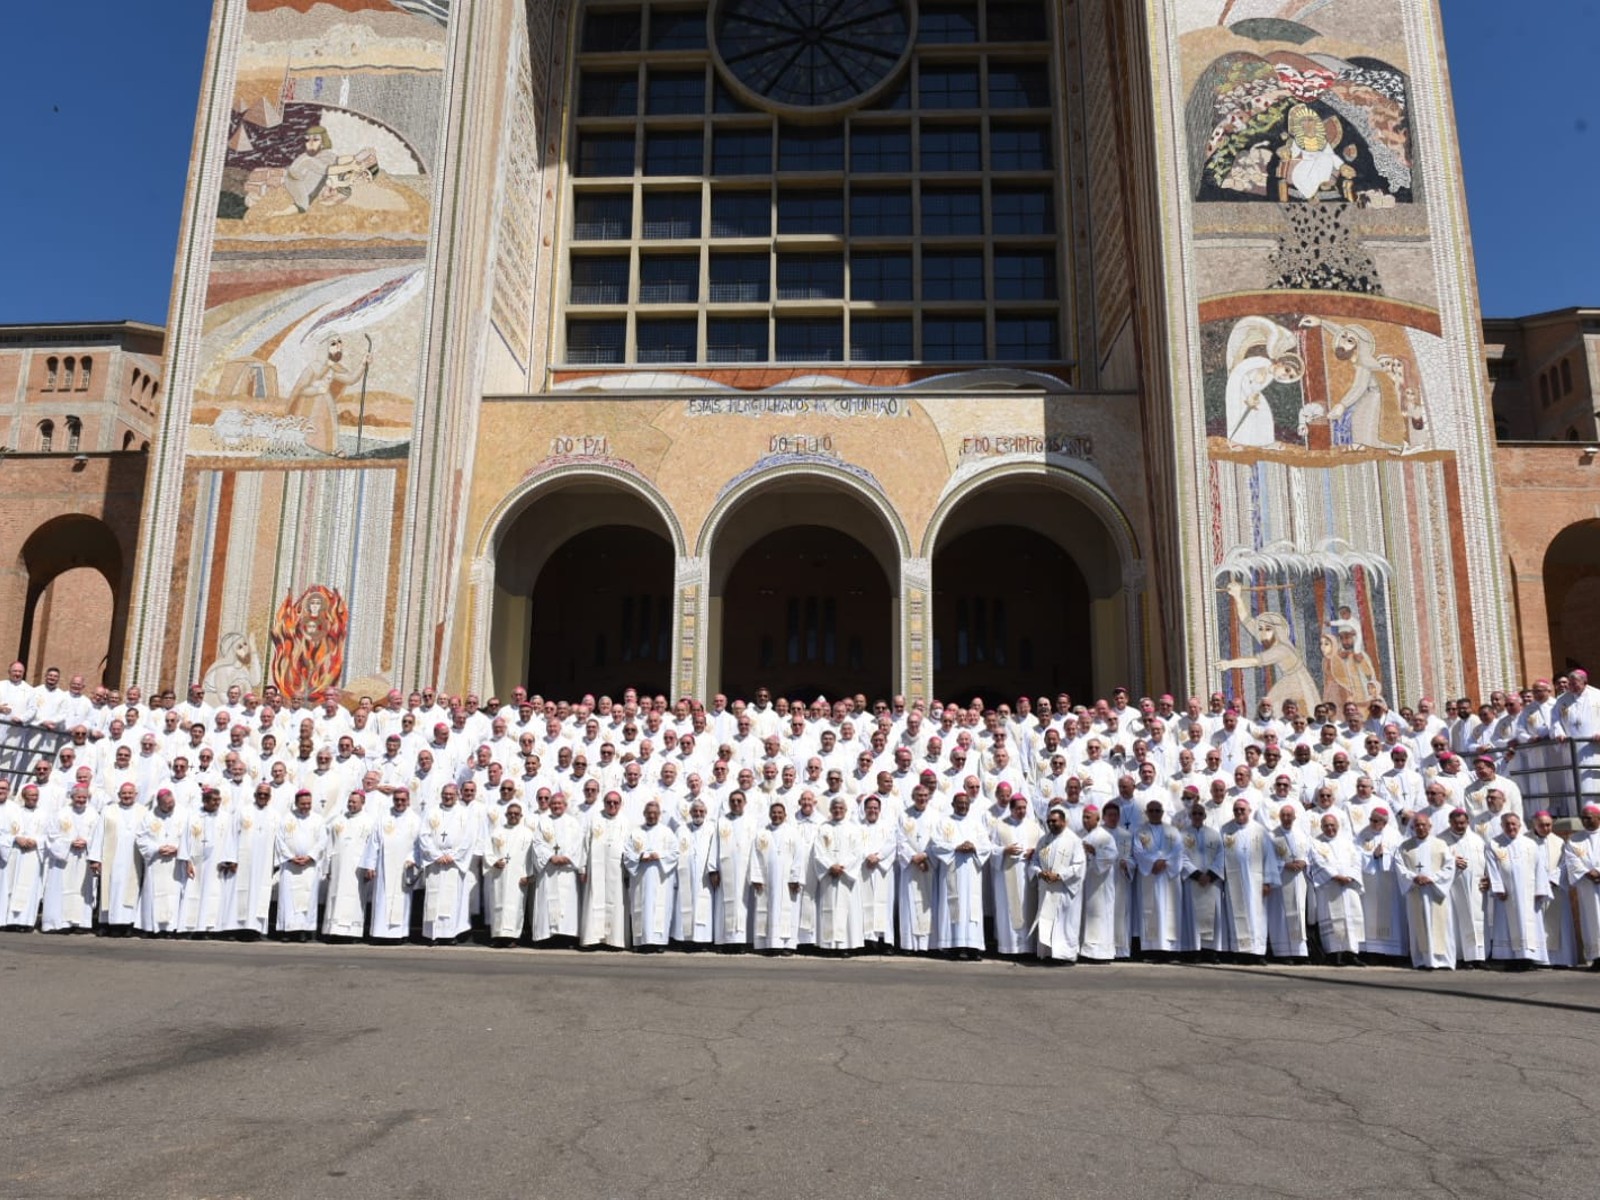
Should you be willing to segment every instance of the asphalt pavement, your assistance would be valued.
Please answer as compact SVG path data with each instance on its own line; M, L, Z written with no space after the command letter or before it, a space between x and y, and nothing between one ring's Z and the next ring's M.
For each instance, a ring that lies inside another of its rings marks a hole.
M556 951L168 942L0 934L0 1196L11 1197L868 1197L1434 1197L1595 1196L1600 1189L1595 1117L1600 1101L1600 976L1574 972L1421 974L1403 970L1120 965L1058 969L994 962L597 954Z

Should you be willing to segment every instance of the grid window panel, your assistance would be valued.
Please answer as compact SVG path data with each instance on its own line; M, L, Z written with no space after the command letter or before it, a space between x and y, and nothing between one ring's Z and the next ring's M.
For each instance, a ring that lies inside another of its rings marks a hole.
M1053 191L1048 188L1005 188L997 187L992 190L991 213L994 233L998 235L1030 235L1055 233L1055 225Z
M784 191L779 193L777 205L777 229L780 234L828 234L842 236L844 232L844 213L842 192L835 190L823 191Z
M772 166L772 138L770 129L758 129L720 129L715 132L713 143L713 173L720 175L769 174Z
M725 113L743 113L757 111L737 97L719 78L715 78L713 89L713 111L720 114Z
M636 9L619 11L593 11L586 13L580 45L583 52L615 52L636 51L641 47L642 13Z
M904 126L880 126L856 124L852 126L850 134L850 166L852 173L910 172L912 168L911 137L909 128Z
M769 195L765 192L714 192L711 201L711 237L716 238L734 238L767 237L771 232L771 208Z
M835 362L843 360L843 318L781 318L776 321L776 360L782 362Z
M769 271L771 258L765 253L756 254L740 253L714 253L710 256L709 271L709 300L713 303L766 303L770 293Z
M970 3L953 4L926 4L921 7L918 22L917 41L922 44L972 43L978 41L978 20L977 5Z
M923 301L982 300L984 295L983 257L981 252L925 252L922 256L922 297Z
M913 281L912 260L909 252L858 252L851 255L851 299L858 301L909 301L913 299Z
M907 189L877 190L853 189L850 200L850 233L852 237L909 237L913 231L911 192Z
M850 358L856 361L910 361L913 356L913 323L910 317L869 317L857 316L852 318L850 338Z
M625 254L613 255L574 255L571 260L569 297L572 304L623 304L627 302L630 271L629 257Z
M987 7L987 41L994 42L1046 41L1049 35L1048 22L1043 4L1038 0L1029 0L1023 3L990 3Z
M1002 315L996 317L996 359L1003 361L1052 361L1058 358L1058 321L1053 315Z
M922 360L931 362L980 361L986 359L983 317L977 316L947 317L940 316L925 316L923 320L923 347Z
M765 317L713 317L707 318L707 360L714 362L762 362L768 360L768 323Z
M690 131L652 131L645 134L644 173L648 176L700 176L703 170L703 133L698 129Z
M579 132L575 157L576 174L583 177L630 176L634 173L634 133Z
M701 196L699 192L666 191L662 192L645 192L643 199L642 236L646 239L691 239L700 237L701 225Z
M990 141L990 155L991 169L997 171L1030 170L1044 170L1052 167L1049 126L1032 124L1020 125L994 123L991 128Z
M778 154L778 170L783 171L841 171L844 164L844 132L842 126L821 128L784 126L779 131Z
M994 284L995 298L1001 300L1052 300L1057 298L1058 292L1055 254L1051 251L997 251L994 257Z
M921 170L925 172L958 171L981 171L981 138L978 125L925 125L921 131L920 146Z
M688 363L696 360L697 317L679 318L640 318L636 323L636 346L635 361L641 363Z
M631 237L632 197L630 193L598 193L584 192L574 197L574 240L616 240Z
M836 254L804 254L784 253L777 256L777 299L785 300L841 299L844 294L843 256Z
M696 303L699 299L699 256L695 254L680 255L646 255L640 261L639 304Z
M980 189L930 189L922 191L922 235L927 236L978 235L983 234L983 215L982 194Z
M705 112L705 76L703 71L683 72L653 71L649 75L646 92L646 115L699 114Z
M626 320L622 318L598 320L571 319L568 323L567 336L567 356L569 362L587 364L620 364L625 360Z
M1048 67L1041 63L991 63L989 70L989 103L992 108L1048 108L1052 102Z
M869 110L888 111L906 110L911 108L911 95L909 72L884 92L869 106Z
M635 116L638 94L636 72L616 73L601 73L585 71L580 79L578 110L579 116Z
M970 109L979 107L979 73L976 65L925 65L920 66L919 75L918 104L922 109Z
M652 8L650 16L650 50L679 49L704 49L707 44L707 23L704 8L679 10Z

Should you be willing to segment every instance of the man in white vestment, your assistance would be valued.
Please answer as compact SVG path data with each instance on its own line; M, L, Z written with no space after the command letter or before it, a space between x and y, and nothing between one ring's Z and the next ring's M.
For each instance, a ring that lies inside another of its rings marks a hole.
M225 859L218 865L225 879L221 899L223 929L238 931L245 940L254 940L267 932L270 909L276 886L275 855L279 815L272 806L272 789L262 781L254 786L252 803L236 812L232 844L234 853L233 861Z
M388 810L376 820L361 859L361 872L372 890L370 936L376 942L392 943L405 941L410 935L413 888L418 868L418 843L421 825L419 815L412 810L412 796L409 787L398 787L390 794Z
M1399 889L1404 898L1412 965L1422 969L1454 969L1456 961L1455 931L1450 909L1451 886L1456 868L1454 850L1440 838L1434 836L1431 816L1425 812L1413 813L1411 825L1412 836L1401 843L1395 855L1395 871Z
M1044 831L1032 815L1028 797L1018 790L1007 797L1009 811L1003 818L993 823L990 830L997 851L989 862L993 885L991 891L994 904L994 927L998 954L1003 955L1034 955L1038 891L1032 884L1031 861ZM1074 936L1074 958L1077 951Z
M32 930L38 918L42 901L45 866L46 814L39 807L39 788L33 784L24 785L21 805L8 804L0 812L0 924L10 929Z
M716 859L711 884L716 896L713 914L713 931L716 944L729 952L740 952L751 945L754 933L755 897L749 881L755 841L759 831L757 819L747 814L747 792L736 788L725 794L723 815L716 821Z
M978 960L985 947L984 927L985 905L984 866L994 851L984 814L973 809L969 793L962 791L951 795L951 815L936 820L927 851L936 864L934 919L941 930L938 945L958 958Z
M536 945L576 945L582 908L581 880L587 868L588 833L582 818L570 811L567 796L560 791L549 796L548 810L532 820L533 841L532 848L535 882L532 894L531 938Z
M750 886L755 898L753 923L755 948L770 954L789 955L793 953L800 927L800 899L809 864L805 843L788 820L784 803L774 800L769 807L769 823L755 836L749 870Z
M1534 814L1529 823L1531 835L1546 855L1548 876L1551 888L1551 901L1544 906L1542 915L1545 926L1546 965L1569 968L1577 965L1579 953L1567 878L1562 870L1563 862L1564 840L1554 832L1554 819L1549 811L1541 810Z
M1578 962L1600 970L1600 804L1586 803L1580 811L1581 828L1568 838L1563 849L1563 871L1577 908Z
M1486 865L1491 903L1490 958L1523 966L1546 963L1545 928L1542 912L1552 896L1547 853L1533 838L1524 835L1520 818L1509 811L1501 814L1501 832L1489 841Z
M1323 954L1337 965L1362 965L1358 953L1365 934L1362 894L1364 878L1362 857L1337 816L1329 811L1320 817L1320 833L1311 846L1310 875L1314 891L1318 928Z
M328 847L328 833L325 821L314 810L316 800L309 789L301 788L294 795L292 812L280 820L274 854L278 867L276 930L279 934L292 935L291 941L311 941L317 930L322 879Z
M130 781L118 786L116 804L105 809L92 837L89 849L89 869L99 880L98 924L102 933L124 936L130 933L138 918L140 885L143 863L135 841L147 810L136 805L137 787Z
M895 945L894 910L898 831L894 820L884 818L882 801L877 796L868 796L864 802L860 833L863 856L861 880L862 928L865 947L882 953Z
M1222 838L1217 829L1210 827L1208 808L1186 792L1185 797L1189 802L1189 827L1183 831L1183 924L1181 950L1189 955L1201 955L1206 961L1215 962L1227 943L1224 927L1223 888L1224 863Z
M346 798L343 812L325 816L328 838L326 865L326 893L322 932L328 938L359 939L365 934L367 912L373 897L373 884L363 871L367 850L377 823L376 816L366 810L366 794L353 789ZM314 811L320 812L315 785L307 785L312 794Z
M586 873L583 877L584 891L580 917L580 946L626 949L629 944L629 917L623 860L627 829L622 816L623 798L617 789L604 793L601 813L591 818L587 826Z
M799 899L800 913L796 947L815 947L817 940L816 925L818 882L810 870L810 856L817 834L824 823L816 809L816 795L808 790L800 790L796 806L797 810L789 822L801 844L797 851L803 864L802 885ZM773 799L783 798L774 792Z
M1038 957L1053 964L1071 965L1078 958L1083 920L1082 906L1087 868L1083 842L1070 828L1066 808L1059 804L1051 806L1046 815L1047 830L1037 843L1027 865L1035 888L1036 934L1035 946Z
M926 785L918 784L912 790L910 807L900 816L896 843L896 861L898 869L897 896L899 946L903 951L924 952L941 948L939 938L943 930L935 917L935 866L930 850L935 824L941 817L930 805L932 793Z
M144 864L140 898L138 928L146 934L161 935L176 933L179 927L184 892L193 873L188 846L187 829L182 815L177 812L173 795L169 789L162 788L156 792L152 809L145 814L136 834L136 845Z
M1232 804L1233 819L1219 831L1223 841L1225 901L1230 949L1247 961L1260 961L1266 953L1269 933L1266 899L1280 881L1279 864L1271 847L1268 830L1253 816L1250 801L1239 797Z
M524 822L522 803L513 800L505 806L500 819L486 834L482 858L483 866L482 893L485 923L490 946L503 947L520 941L526 924L528 890L535 877L533 846L536 833Z
M840 794L829 803L829 821L817 830L811 849L811 871L817 891L816 908L816 944L821 951L848 952L861 948L864 943L861 882L863 854L859 826L847 817L849 804Z
M422 873L424 896L421 936L432 944L455 942L470 933L473 858L478 854L482 823L477 813L460 802L457 785L449 784L441 789L437 804L422 820L417 841L418 863Z
M1486 864L1487 846L1483 838L1471 828L1469 814L1463 806L1451 811L1448 820L1448 829L1440 838L1453 850L1456 870L1451 882L1451 916L1454 927L1458 961L1472 967L1480 966L1487 957L1486 890L1487 868Z
M223 930L224 912L222 901L225 880L221 869L221 863L234 861L236 818L221 811L221 794L214 786L201 788L199 810L182 815L188 826L188 845L192 877L185 888L179 926L179 932L204 937L215 935Z
M45 932L89 931L92 927L95 904L95 875L90 871L89 850L101 817L101 811L91 804L89 788L79 786L70 791L68 804L46 822L45 843L46 866L41 929Z
M1158 801L1149 801L1145 809L1145 822L1133 835L1130 854L1139 879L1140 905L1138 919L1142 955L1155 961L1164 960L1181 949L1182 883L1181 873L1183 850L1181 833L1165 821L1164 806Z
M1092 962L1109 962L1119 956L1118 924L1118 890L1127 887L1118 840L1101 824L1101 811L1097 805L1084 805L1080 814L1083 832L1080 836L1085 856L1085 871L1082 906L1082 926L1079 949L1080 958Z
M1269 949L1274 957L1303 961L1308 958L1307 921L1310 903L1308 874L1311 838L1301 819L1304 811L1298 802L1278 805L1275 814L1278 823L1270 832L1269 847L1277 861L1279 881L1267 896Z
M678 838L672 829L661 821L661 803L653 798L644 803L642 825L627 836L622 853L623 866L628 875L633 947L644 952L659 952L668 945L674 913L677 856L679 852Z
M1388 809L1380 804L1371 808L1366 824L1355 835L1355 844L1362 863L1363 875L1362 901L1365 931L1360 950L1362 954L1398 957L1406 955L1406 925L1393 866L1394 854L1402 840L1392 826Z
M718 896L711 880L719 874L718 827L708 820L708 807L703 797L697 795L689 801L686 821L677 828L678 848L671 940L692 949L712 944L714 940L714 911Z

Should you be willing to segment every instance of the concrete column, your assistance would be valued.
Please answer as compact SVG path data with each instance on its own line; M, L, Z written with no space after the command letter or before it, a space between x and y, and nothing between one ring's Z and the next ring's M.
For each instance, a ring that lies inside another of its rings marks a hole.
M933 690L931 613L932 595L931 559L923 557L906 557L901 559L899 574L900 582L895 614L898 632L895 671L898 691L906 696L908 703L916 698L929 699Z
M689 696L708 699L709 637L713 631L705 585L708 560L694 556L679 556L675 562L672 646L674 650L673 697Z

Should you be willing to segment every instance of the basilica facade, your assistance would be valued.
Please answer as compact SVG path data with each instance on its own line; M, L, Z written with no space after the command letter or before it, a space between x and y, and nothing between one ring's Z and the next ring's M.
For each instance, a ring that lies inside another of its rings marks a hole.
M168 327L165 405L152 447L123 679L271 682L292 695L430 684L505 696L515 684L555 697L635 685L676 696L775 691L943 696L1220 690L1250 702L1481 694L1512 679L1512 614L1498 522L1477 298L1436 0L865 0L853 5L777 0L216 0Z

